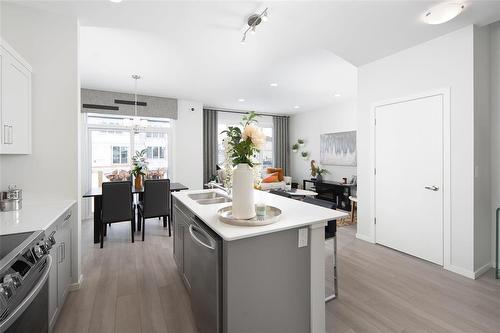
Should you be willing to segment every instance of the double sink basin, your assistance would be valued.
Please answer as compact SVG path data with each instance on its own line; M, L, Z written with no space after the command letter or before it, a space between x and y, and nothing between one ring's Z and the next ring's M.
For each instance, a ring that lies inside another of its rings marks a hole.
M214 191L210 192L198 193L193 194L189 194L188 197L195 201L199 204L204 205L217 204L222 203L231 202L232 200L226 196Z

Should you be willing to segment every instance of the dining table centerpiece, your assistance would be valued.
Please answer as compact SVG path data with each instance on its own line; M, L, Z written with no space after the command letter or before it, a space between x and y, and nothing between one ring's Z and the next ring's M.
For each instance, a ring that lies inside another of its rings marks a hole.
M254 156L263 148L266 141L266 136L260 127L257 126L257 116L254 112L250 112L242 118L241 126L229 126L227 130L222 131L221 134L226 134L226 152L233 167L232 178L232 216L237 219L252 219L256 214L254 200L254 172L253 168L256 163Z
M131 173L134 178L134 185L136 189L141 189L143 186L144 177L146 176L148 163L146 159L147 148L142 150L136 151L132 159L132 168Z

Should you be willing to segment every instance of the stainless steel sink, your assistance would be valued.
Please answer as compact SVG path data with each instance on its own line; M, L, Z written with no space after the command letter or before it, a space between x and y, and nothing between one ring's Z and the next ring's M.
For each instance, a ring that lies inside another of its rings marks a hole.
M222 198L226 198L225 196L221 194L214 191L212 192L206 192L202 193L188 194L188 197L194 200L209 199Z
M204 205L216 204L221 203L231 202L232 200L229 198L223 196L219 196L219 197L208 199L204 199L196 200L199 204Z

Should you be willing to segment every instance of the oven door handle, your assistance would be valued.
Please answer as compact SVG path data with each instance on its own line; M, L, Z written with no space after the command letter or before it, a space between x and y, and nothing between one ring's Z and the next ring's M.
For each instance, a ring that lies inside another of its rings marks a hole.
M52 263L52 259L49 254L47 257L47 263L45 267L45 271L41 278L36 285L25 298L22 302L5 320L5 321L0 324L0 332L3 332L8 329L17 318L22 315L22 314L38 295L48 278L50 270Z

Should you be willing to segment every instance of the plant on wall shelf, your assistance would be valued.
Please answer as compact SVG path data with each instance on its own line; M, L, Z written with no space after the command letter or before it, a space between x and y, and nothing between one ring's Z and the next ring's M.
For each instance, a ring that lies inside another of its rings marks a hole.
M302 152L301 153L301 157L306 160L309 158L309 152L305 151L304 151Z
M297 140L297 144L300 146L298 147L303 147L305 144L305 140L301 138L300 138Z
M299 149L299 145L300 144L296 143L292 145L292 152L297 153Z

